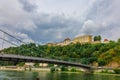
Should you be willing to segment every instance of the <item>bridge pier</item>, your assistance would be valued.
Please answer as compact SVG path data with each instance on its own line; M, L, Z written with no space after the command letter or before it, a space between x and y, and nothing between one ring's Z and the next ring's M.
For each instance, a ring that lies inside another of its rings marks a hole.
M24 66L24 70L27 71L31 71L32 69L32 67L30 66Z
M14 61L14 65L15 67L18 63L18 61Z
M86 68L86 70L85 68L83 72L92 74L93 72L94 74L94 69L92 68Z
M91 69L87 69L89 70L85 70L85 73L93 73L95 72Z

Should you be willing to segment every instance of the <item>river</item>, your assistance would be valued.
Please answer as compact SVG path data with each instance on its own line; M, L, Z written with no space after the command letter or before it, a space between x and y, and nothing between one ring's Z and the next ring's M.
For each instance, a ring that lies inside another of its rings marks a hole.
M37 72L23 71L0 71L0 80L36 80L37 77L41 79L39 80L120 80L120 76L116 75L105 75L91 74L76 73L67 73L53 72L55 73L47 72Z

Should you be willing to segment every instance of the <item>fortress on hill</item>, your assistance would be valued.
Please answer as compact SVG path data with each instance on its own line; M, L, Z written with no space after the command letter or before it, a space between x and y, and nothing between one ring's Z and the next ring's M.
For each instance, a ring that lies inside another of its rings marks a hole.
M49 43L46 45L51 46L65 46L73 43L74 44L78 43L82 44L89 43L95 44L96 43L101 43L101 41L93 41L92 35L82 35L84 36L79 36L75 38L72 40L69 38L64 39L62 42L58 43ZM105 39L104 42L105 43L107 43L109 41Z

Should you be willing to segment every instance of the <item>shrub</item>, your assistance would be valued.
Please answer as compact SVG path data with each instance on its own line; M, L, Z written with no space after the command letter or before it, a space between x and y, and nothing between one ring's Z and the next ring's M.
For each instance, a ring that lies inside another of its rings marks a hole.
M64 66L62 66L61 69L61 71L68 71L68 68Z
M76 72L76 68L73 68L69 71L73 72Z
M116 74L120 74L120 69L114 69L114 71Z
M53 67L49 70L52 72L56 71L55 70L55 67Z

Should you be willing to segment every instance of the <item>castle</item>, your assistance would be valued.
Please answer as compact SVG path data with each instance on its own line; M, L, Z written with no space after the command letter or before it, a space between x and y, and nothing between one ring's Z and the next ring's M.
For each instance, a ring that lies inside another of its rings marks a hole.
M58 43L49 43L46 45L51 46L64 46L68 45L72 43L74 44L79 43L83 44L86 43L92 43L92 35L86 35L82 36L79 36L75 38L72 40L69 38L64 39L62 42Z

